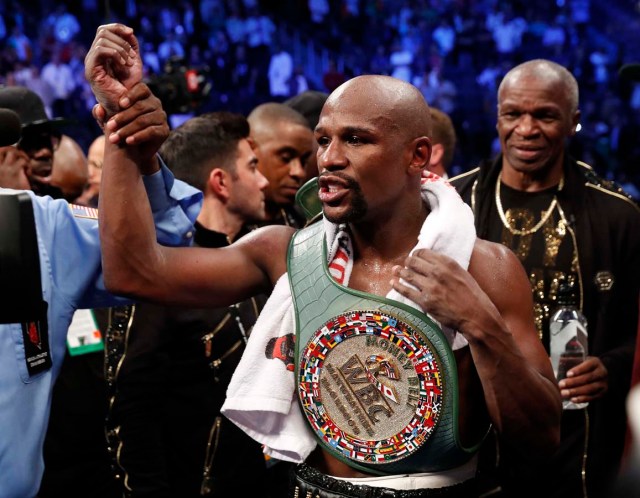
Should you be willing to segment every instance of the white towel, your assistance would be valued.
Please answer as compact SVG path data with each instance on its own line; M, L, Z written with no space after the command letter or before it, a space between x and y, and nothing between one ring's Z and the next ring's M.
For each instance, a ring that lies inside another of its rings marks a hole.
M222 413L254 439L264 445L265 453L277 459L299 463L303 462L316 445L316 440L298 404L296 393L295 378L291 364L279 359L268 359L265 351L273 349L273 343L286 347L288 337L292 338L295 333L294 311L287 273L280 278L254 326L246 349L229 385ZM438 176L426 173L422 182L422 195L430 210L419 235L417 244L412 251L422 248L428 248L453 258L462 268L467 269L476 237L472 211L462 200L450 184ZM345 226L340 227L324 219L330 271L335 278L347 286L353 262L345 254L354 254L350 249L351 242ZM461 334L445 328L444 332L453 350L464 346L468 343ZM419 309L418 305L393 290L386 296Z

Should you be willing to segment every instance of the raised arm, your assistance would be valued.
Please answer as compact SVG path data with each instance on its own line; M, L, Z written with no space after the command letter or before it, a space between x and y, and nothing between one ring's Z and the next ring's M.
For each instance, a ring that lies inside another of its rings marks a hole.
M530 285L521 264L512 252L497 244L478 240L472 256L468 273L448 257L423 249L407 260L406 268L395 267L394 288L419 304L442 323L461 332L469 343L471 355L483 389L486 406L490 417L499 434L527 456L547 455L556 449L560 439L561 400L548 357L537 336L533 320L533 306ZM397 281L397 276L416 286L418 290L411 289Z
M110 117L105 126L107 136L102 177L99 216L105 283L112 292L159 303L195 306L215 306L231 304L256 293L266 291L285 270L285 256L291 230L284 227L271 227L253 233L232 247L222 249L170 248L157 244L150 206L144 191L140 166L155 156L159 144L149 140L154 129L167 126L165 113L139 114L132 96L138 82L133 76L141 66L138 48L133 33L121 25L108 25L99 29L86 61L86 73L100 103Z

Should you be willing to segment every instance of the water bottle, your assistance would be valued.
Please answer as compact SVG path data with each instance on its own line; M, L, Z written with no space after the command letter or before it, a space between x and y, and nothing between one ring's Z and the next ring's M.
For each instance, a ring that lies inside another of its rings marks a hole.
M554 373L558 382L566 378L567 372L571 369L584 361L588 353L587 330L587 320L577 306L577 292L575 279L569 278L560 280L558 291L557 300L558 307L553 314L550 320L550 355ZM574 403L569 400L563 400L563 409L581 409L586 407L589 403Z

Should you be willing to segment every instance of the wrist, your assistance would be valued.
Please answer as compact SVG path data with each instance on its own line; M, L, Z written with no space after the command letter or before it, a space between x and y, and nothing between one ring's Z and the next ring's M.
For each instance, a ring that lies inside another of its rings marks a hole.
M151 158L143 160L140 164L140 170L141 174L146 176L151 175L159 171L160 167L157 155L154 154Z

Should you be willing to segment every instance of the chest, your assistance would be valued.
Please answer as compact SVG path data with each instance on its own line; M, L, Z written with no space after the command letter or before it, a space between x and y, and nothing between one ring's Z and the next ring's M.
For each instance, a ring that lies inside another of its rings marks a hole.
M381 296L385 296L391 289L392 268L400 262L371 262L355 261L349 282L349 287L372 294Z

